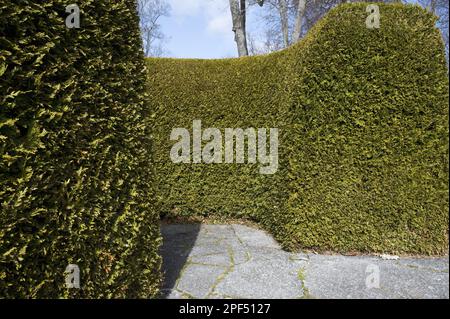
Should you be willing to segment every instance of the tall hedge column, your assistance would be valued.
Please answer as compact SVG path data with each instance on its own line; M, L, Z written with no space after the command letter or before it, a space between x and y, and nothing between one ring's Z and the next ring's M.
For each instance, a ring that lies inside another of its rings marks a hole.
M151 111L146 92L146 73L139 32L135 0L99 1L90 0L79 2L81 28L68 29L65 23L67 2L59 0L38 1L16 0L1 0L0 5L0 229L0 297L152 297L157 293L160 281L158 248L159 244L158 216L153 203L150 128L147 122ZM66 289L64 272L68 264L77 264L81 272L81 289Z

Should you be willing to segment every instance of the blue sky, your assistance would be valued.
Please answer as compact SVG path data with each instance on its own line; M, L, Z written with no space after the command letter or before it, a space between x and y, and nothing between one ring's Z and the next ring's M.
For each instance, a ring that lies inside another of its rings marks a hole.
M167 0L171 7L170 17L162 17L160 21L163 33L167 36L167 40L164 45L166 52L164 56L180 58L216 58L237 57L237 51L232 30L231 14L229 8L229 0ZM248 10L248 14L247 31L254 35L258 33L258 29L261 22L258 18L262 12L258 5ZM417 2L417 0L407 0L411 3Z
M168 51L165 56L181 58L215 58L236 57L237 53L232 26L231 16L228 0L167 0L171 7L170 16L161 18L160 23L161 23L162 31L168 38L163 47ZM254 14L250 12L249 17L249 27L254 18Z

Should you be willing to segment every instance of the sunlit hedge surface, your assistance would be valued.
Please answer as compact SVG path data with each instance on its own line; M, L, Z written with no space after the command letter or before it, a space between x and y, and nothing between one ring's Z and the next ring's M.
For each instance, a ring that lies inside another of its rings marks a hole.
M150 115L150 108L145 95L146 73L134 0L110 1L83 0L77 2L81 10L81 29L67 29L65 23L67 1L55 0L38 1L18 0L0 0L0 297L118 297L153 297L158 291L160 257L156 254L159 243L158 215L154 207L154 195L151 188L153 182L150 144L151 126L146 122ZM64 272L68 264L77 264L81 272L81 289L66 289Z
M397 5L380 5L381 25L379 29L366 29L366 4L345 4L333 10L313 28L302 42L284 51L266 56L218 60L148 59L148 89L134 1L79 1L82 16L80 29L67 29L65 23L67 2L59 1L1 0L0 7L0 297L155 297L160 283L160 271L158 214L177 216L209 215L246 218L259 222L287 248L311 248L319 250L441 254L447 250L448 221L448 84L443 45L433 16L418 7ZM193 120L201 120L204 128L279 128L279 167L275 175L259 174L260 164L173 164L169 156L171 147L170 132L177 127L191 128ZM65 289L64 272L68 264L77 264L81 271L81 289Z
M366 3L342 5L328 13L309 33L303 41L282 52L258 57L216 60L148 59L151 101L157 111L153 114L155 141L154 149L157 174L158 198L162 205L162 214L174 216L215 215L247 218L258 222L271 232L287 248L310 248L320 250L436 254L444 253L447 247L448 222L448 83L443 44L433 16L417 6L389 5L379 4L381 17L379 30L366 28ZM260 175L256 164L173 164L169 155L174 142L169 139L172 128L183 127L192 131L192 120L202 120L202 127L229 128L279 128L280 159L278 172L274 175Z

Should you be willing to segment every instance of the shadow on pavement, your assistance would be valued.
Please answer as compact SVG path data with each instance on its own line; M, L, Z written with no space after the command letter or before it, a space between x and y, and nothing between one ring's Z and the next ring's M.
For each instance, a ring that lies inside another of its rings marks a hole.
M201 224L165 224L160 224L163 241L160 251L163 260L162 267L164 278L160 298L165 299L175 287L177 278L179 278L181 272L197 239Z

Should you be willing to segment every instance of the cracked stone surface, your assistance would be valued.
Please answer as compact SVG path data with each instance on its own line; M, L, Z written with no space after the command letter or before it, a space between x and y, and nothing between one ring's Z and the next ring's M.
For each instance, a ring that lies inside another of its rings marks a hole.
M164 298L343 298L449 298L449 257L435 258L401 258L397 260L384 260L376 256L352 256L291 253L282 250L276 241L268 234L261 230L238 224L224 225L192 224L162 224L163 245L161 249L165 278L162 291Z

